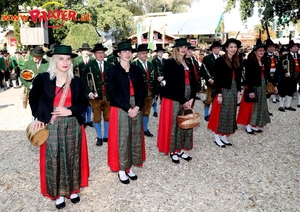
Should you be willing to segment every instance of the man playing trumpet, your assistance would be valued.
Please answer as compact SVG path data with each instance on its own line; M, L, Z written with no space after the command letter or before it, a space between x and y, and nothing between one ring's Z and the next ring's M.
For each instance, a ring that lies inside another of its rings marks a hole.
M90 51L94 53L95 60L93 60L85 66L83 75L84 80L86 84L86 91L88 96L90 100L89 101L92 108L93 116L94 127L97 135L97 139L96 146L102 146L102 143L108 141L108 135L109 113L110 104L107 89L107 68L112 65L104 60L106 47L99 43L94 45L94 48ZM104 134L102 137L101 126L101 121L103 112L104 124Z

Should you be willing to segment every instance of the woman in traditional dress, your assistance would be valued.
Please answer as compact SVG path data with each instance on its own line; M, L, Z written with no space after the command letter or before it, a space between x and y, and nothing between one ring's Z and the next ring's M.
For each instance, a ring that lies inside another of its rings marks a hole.
M266 76L264 73L264 63L263 58L265 45L258 39L256 44L253 49L252 53L248 57L245 66L246 84L245 89L248 89L250 98L254 98L257 93L257 101L258 102L245 102L245 92L244 92L240 106L237 119L238 124L246 125L246 132L249 134L260 133L263 131L257 127L262 127L269 123L270 123L270 119L268 109L266 95ZM256 94L254 92L256 89Z
M130 184L129 178L132 180L137 180L137 175L132 171L132 166L142 166L142 165L146 158L145 151L145 144L143 130L142 113L139 113L142 109L145 96L144 96L146 88L144 84L142 70L137 66L130 64L131 55L133 50L129 42L120 42L116 51L114 52L118 55L120 62L113 66L109 67L107 74L108 80L108 90L110 97L110 112L108 144L108 165L113 172L118 172L119 180L124 184Z
M217 146L224 148L227 146L225 145L231 146L232 144L227 140L227 136L234 133L237 128L236 118L237 104L237 95L238 91L241 91L241 68L239 60L238 49L241 45L241 41L231 38L225 42L222 48L225 54L216 60L214 69L215 75L215 95L212 106L211 113L208 125L208 129L212 130L214 132L215 142Z
M81 200L78 195L80 191L80 187L88 186L89 169L86 136L85 131L83 126L84 120L81 115L87 106L88 100L85 91L85 86L83 80L73 74L72 58L78 56L72 53L71 46L63 46L56 47L50 56L52 56L48 71L37 75L34 81L29 96L29 102L34 119L34 129L44 128L46 124L49 131L49 137L46 141L40 148L40 174L41 190L42 194L56 201L56 208L60 209L65 207L65 197L70 198L72 203L77 203Z
M193 147L193 129L184 130L180 129L176 121L176 116L184 110L191 109L195 100L197 89L197 85L196 78L192 63L188 62L185 56L188 49L187 47L189 44L185 38L175 39L175 44L173 48L172 56L166 61L163 69L164 73L165 86L163 87L161 95L162 96L161 111L158 130L157 144L159 151L170 155L172 162L177 164L180 163L179 157L189 162L193 158L184 153L184 150L191 150Z

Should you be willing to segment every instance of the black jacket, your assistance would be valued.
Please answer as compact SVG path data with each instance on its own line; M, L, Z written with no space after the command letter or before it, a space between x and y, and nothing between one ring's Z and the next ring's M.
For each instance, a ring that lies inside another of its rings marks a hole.
M29 103L32 111L32 115L40 121L45 123L49 123L51 118L54 106L54 102L56 85L56 77L54 80L50 80L48 71L37 75L33 82L33 86L29 94ZM68 108L72 111L72 117L76 117L80 125L84 123L84 119L81 115L86 109L88 104L88 100L85 91L85 86L83 80L76 76L75 75L70 84L72 100L72 106Z
M241 67L237 68L230 68L226 63L224 59L224 56L223 56L216 59L214 70L215 75L214 80L215 80L214 84L216 92L216 94L221 93L222 88L229 89L231 89L232 81L232 70L234 70L235 77L236 81L236 87L238 91L241 91L241 75L242 71Z
M193 65L189 62L186 62L188 66L190 71L189 72L190 80L191 92L190 99L186 99L185 96L185 71L183 65L179 64L177 64L175 60L172 58L166 60L163 70L164 72L164 80L166 81L166 85L163 89L162 93L162 97L170 99L174 101L178 101L181 104L183 104L191 99L195 99L197 90L197 85L196 78Z
M107 76L108 84L108 90L110 97L110 106L114 106L122 109L127 112L131 108L130 101L130 88L129 77L131 81L134 89L135 102L135 106L138 106L142 110L145 94L146 88L144 83L143 72L140 67L131 64L128 74L118 62L117 64L108 68Z
M258 62L251 58L248 58L245 64L245 68L246 84L248 88L249 92L249 93L254 92L254 87L257 86L261 86L261 82L262 68L259 64ZM266 80L265 78L265 82L266 84ZM264 75L265 77L267 76L265 75Z

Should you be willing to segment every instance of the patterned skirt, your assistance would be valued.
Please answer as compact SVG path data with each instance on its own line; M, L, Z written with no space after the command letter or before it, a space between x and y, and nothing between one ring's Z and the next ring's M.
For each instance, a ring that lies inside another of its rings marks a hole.
M89 169L88 160L88 152L85 132L84 127L80 125L75 117L58 117L55 121L53 125L48 125L49 135L48 139L40 148L41 190L42 194L52 199L55 199L59 196L64 196L68 197L73 193L79 193L81 187L88 186Z
M261 82L261 86L256 87L257 91L258 99L258 101L254 103L245 102L244 99L244 95L243 97L240 106L237 119L237 123L239 124L246 125L250 124L255 127L257 126L262 127L271 122L269 115L268 110L266 95L266 87L264 78L262 76Z
M184 130L178 127L176 120L177 115L182 112L182 107L179 102L170 100L171 99L162 98L161 109L161 113L160 117L158 130L157 145L160 152L164 152L166 155L170 152L180 151L181 149L189 150L193 148L193 129ZM185 95L188 100L191 92L190 86L187 85L185 89Z
M222 103L218 105L217 98L218 97L214 98L210 115L209 123L208 124L208 128L217 134L225 135L229 135L234 133L237 128L236 116L237 112L237 92L235 79L233 79L231 89L222 89Z
M123 110L119 108L111 106L110 109L110 114L108 142L108 165L112 171L129 170L133 165L138 166L142 166L143 162L146 160L145 145L142 120L142 115L141 111L135 118L130 118L127 113ZM134 105L134 97L130 97L131 105Z

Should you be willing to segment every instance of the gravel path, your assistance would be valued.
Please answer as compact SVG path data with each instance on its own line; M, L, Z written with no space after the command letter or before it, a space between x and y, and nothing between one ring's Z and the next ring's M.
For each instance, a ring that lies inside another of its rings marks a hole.
M201 126L194 130L194 149L188 153L194 158L189 163L183 160L177 165L171 162L170 157L158 152L156 145L156 139L158 119L151 116L149 129L155 136L151 138L146 138L147 159L143 168L133 168L139 179L127 185L120 184L116 173L112 173L107 165L107 143L100 147L95 146L96 136L94 129L90 127L86 129L88 138L90 169L91 174L89 187L82 189L80 195L81 199L80 203L73 205L70 200L66 200L66 206L62 211L148 211L238 211L300 211L300 180L299 121L300 108L295 112L288 111L284 113L277 111L278 104L270 103L270 112L275 113L271 119L272 123L263 129L264 133L253 135L246 134L244 126L240 126L236 133L228 138L234 145L223 149L216 146L213 142L213 134L206 129L207 123L203 119L203 105L202 101L196 101L196 111L201 113ZM41 195L39 181L39 149L32 146L27 140L25 134L25 128L31 120L30 109L22 109L21 97L22 89L11 89L6 91L0 90L0 135L1 139L0 158L0 211L55 211L55 202ZM294 98L291 104L295 107L297 103Z

